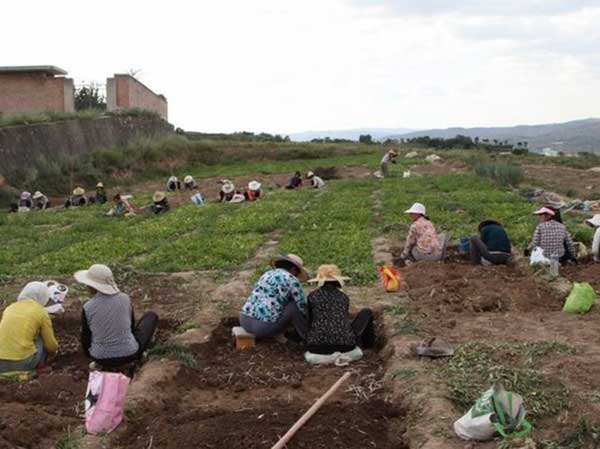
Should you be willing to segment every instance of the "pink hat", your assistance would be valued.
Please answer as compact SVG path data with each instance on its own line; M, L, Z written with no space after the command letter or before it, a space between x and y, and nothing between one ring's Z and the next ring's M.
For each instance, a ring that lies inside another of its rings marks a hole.
M551 216L555 216L555 212L551 209L547 207L542 207L542 208L532 213L535 215L542 215L547 214Z

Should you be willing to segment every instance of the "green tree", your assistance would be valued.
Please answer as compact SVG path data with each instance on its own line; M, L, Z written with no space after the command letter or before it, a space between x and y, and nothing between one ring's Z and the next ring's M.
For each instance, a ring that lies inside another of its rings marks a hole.
M74 101L76 111L90 110L91 109L105 111L107 106L105 97L100 92L99 88L93 84L89 86L83 86L76 89Z
M372 136L369 134L365 134L367 135L360 135L359 138L359 142L362 143L367 144L371 144L373 143Z

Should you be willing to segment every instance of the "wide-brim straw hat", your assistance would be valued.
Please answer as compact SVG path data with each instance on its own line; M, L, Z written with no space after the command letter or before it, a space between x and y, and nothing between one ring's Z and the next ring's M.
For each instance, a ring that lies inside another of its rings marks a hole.
M426 208L423 204L419 203L414 203L411 207L411 208L405 211L405 213L410 214L419 214L425 216L426 214Z
M96 186L96 188L104 188L104 186L102 182L98 182Z
M85 194L85 190L82 188L80 187L78 187L73 190L73 195L77 196L81 196Z
M165 193L161 191L158 191L154 193L152 198L153 202L158 202L162 201L166 198L166 194Z
M591 219L587 219L586 222L592 226L596 227L600 227L600 214L595 214Z
M225 194L229 194L235 191L235 186L231 183L224 183L222 187L222 190Z
M544 215L546 214L551 216L555 216L557 214L553 210L547 207L543 207L533 212L533 215Z
M307 178L310 178L314 176L314 172L310 171L307 173Z
M33 196L32 198L35 199L39 199L43 197L43 195L40 191L36 191Z
M21 193L20 198L22 200L26 200L30 198L31 198L31 193L26 191L25 191Z
M189 175L184 178L184 183L189 184L193 182L193 177Z
M99 264L96 264L91 266L88 270L82 270L75 273L74 276L77 282L91 287L103 294L112 295L119 293L120 291L115 282L112 272L108 266Z
M248 188L253 191L257 191L261 189L261 183L260 183L256 181L252 181L248 183Z
M391 150L390 149L389 154L393 156L397 156L398 154L395 150Z
M347 282L350 278L342 275L341 270L336 265L330 264L326 264L319 267L315 278L308 280L309 283L317 283L320 288L327 282L337 282L343 287L346 280Z
M283 254L274 258L271 262L271 266L274 267L277 262L282 261L286 261L292 263L295 267L299 269L300 272L298 276L298 279L303 282L307 281L309 277L308 273L304 267L304 263L302 259L298 256L294 254Z

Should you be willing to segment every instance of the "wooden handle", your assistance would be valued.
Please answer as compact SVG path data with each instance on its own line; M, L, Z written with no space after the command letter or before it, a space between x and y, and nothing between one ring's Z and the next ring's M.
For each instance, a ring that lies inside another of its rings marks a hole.
M333 386L314 403L311 407L288 431L271 449L282 449L293 437L302 426L308 421L339 388L351 375L351 372L346 372Z

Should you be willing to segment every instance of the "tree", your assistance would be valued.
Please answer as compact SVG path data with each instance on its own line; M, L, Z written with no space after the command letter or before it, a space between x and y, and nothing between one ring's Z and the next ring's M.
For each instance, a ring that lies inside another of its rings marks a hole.
M369 134L365 134L367 135L360 135L359 138L359 142L362 143L367 144L371 144L373 143L372 136Z
M106 99L100 92L99 87L93 84L89 86L83 86L76 89L74 100L75 110L80 111L93 109L94 110L106 110Z

